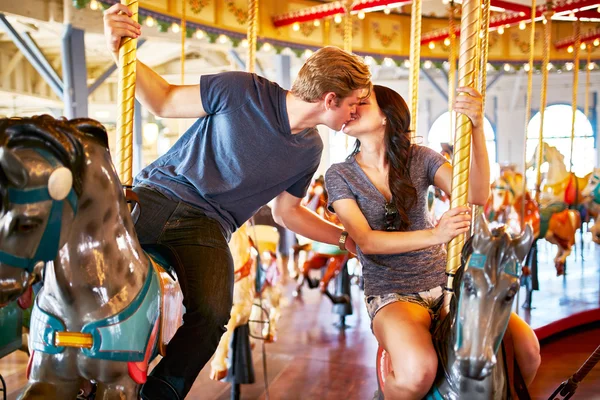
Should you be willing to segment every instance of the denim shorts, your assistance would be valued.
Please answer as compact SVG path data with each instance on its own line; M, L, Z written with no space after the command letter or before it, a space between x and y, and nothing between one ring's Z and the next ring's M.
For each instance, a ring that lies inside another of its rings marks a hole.
M428 310L432 318L432 320L436 318L442 304L443 304L444 294L442 286L437 286L437 287L424 291L412 294L390 293L382 295L373 295L364 297L368 313L372 321L378 311L384 307L395 302L408 302L420 305Z

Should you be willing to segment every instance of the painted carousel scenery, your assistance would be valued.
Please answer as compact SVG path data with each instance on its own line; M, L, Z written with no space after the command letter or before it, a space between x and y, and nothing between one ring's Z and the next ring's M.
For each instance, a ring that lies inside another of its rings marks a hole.
M600 159L599 130L600 0L289 0L21 0L0 3L0 400L175 400L436 399L457 400L600 399Z

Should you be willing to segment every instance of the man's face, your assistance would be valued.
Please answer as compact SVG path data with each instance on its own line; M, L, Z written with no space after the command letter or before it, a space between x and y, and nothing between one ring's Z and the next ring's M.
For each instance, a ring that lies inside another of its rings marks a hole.
M357 107L361 100L368 95L368 89L358 89L353 91L350 95L340 100L338 105L335 104L335 98L326 100L329 101L329 107L326 118L327 122L326 125L335 130L338 131L342 130L343 126L347 123L353 120L356 116Z

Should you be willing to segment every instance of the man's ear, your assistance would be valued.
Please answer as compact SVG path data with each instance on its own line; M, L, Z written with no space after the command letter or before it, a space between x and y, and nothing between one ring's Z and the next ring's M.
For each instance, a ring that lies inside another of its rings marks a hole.
M325 94L324 99L325 110L329 110L334 106L336 106L336 101L337 97L335 93L333 92L329 92Z

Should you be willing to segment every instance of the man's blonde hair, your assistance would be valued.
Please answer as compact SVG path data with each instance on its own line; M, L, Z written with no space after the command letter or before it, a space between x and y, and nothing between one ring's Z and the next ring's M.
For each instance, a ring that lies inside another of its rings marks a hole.
M371 89L371 74L369 68L360 57L333 46L329 46L320 49L310 56L301 69L291 88L292 94L307 102L316 102L322 99L325 93L332 92L336 94L336 102L339 106L340 100L350 95L356 89Z

